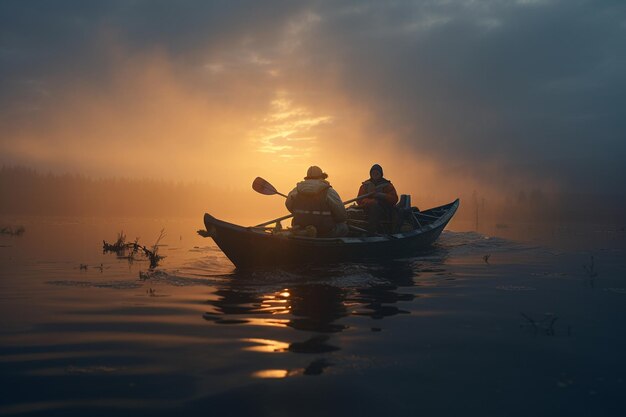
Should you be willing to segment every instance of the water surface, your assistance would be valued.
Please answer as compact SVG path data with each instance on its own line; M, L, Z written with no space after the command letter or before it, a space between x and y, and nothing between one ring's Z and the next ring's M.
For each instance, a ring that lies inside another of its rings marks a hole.
M237 271L211 240L196 236L197 220L5 218L5 224L24 224L27 233L20 237L0 236L0 379L2 386L0 415L166 415L182 412L191 415L319 416L324 415L456 416L461 415L500 416L626 416L626 333L623 328L626 317L625 233L618 228L589 226L562 227L548 230L526 225L485 233L445 231L433 249L417 257L380 264L344 264L315 268ZM168 233L159 250L166 258L152 271L144 259L129 260L102 253L102 239L113 242L119 230L149 246L164 227Z

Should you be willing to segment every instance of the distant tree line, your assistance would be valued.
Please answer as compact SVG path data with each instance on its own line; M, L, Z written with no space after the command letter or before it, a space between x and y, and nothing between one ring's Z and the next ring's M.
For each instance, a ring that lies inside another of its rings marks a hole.
M258 195L250 189L234 189L202 182L176 182L163 180L116 178L99 179L73 174L43 174L32 169L21 167L1 167L0 172L0 214L25 215L142 217L150 216L177 217L199 217L206 212L231 220L244 218L248 219L280 216L285 210L280 199ZM482 225L518 222L553 222L626 223L626 196L621 194L599 194L549 193L538 188L510 190L496 197L492 195L485 196L478 190L458 190L462 207L454 218ZM423 201L413 201L423 209L446 202L438 202L433 198L427 198Z
M626 223L626 195L614 194L590 194L566 192L559 192L549 193L537 188L512 190L497 196L483 196L477 189L470 194L461 195L462 207L458 216L466 221L479 224L487 222L504 224L518 222L543 223L563 223L574 222L597 223L612 223L621 224Z
M237 193L225 187L217 187L203 182L175 182L162 180L117 178L97 179L75 174L43 174L29 168L19 167L1 167L0 172L0 214L83 216L191 216L200 216L206 211L212 210L223 213L227 207L231 212L244 210L236 203Z

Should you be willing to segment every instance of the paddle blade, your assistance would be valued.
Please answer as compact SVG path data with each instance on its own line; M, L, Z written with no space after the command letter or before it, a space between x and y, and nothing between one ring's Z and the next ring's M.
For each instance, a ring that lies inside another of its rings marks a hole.
M267 195L271 195L278 194L278 191L268 182L262 178L260 177L256 177L252 184L252 188L256 191L262 194Z

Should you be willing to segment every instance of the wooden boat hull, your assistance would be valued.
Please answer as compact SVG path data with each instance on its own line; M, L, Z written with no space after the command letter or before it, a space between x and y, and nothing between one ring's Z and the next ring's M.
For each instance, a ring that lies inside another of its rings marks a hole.
M414 256L430 246L439 236L458 208L459 199L452 203L421 212L420 216L431 218L422 228L408 232L376 237L312 238L274 235L257 229L237 225L222 221L205 212L204 219L206 229L218 246L237 268L268 267L295 264L325 264L369 260L388 260Z

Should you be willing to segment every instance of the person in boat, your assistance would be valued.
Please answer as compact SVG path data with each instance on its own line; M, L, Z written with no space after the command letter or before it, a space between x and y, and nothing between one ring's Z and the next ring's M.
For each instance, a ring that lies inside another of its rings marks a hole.
M383 177L383 168L378 164L374 164L370 170L370 178L362 183L357 195L359 196L374 193L368 197L357 200L357 204L365 210L368 224L367 230L371 233L383 232L380 222L393 220L395 206L398 201L398 195L392 183Z
M326 179L328 175L318 166L312 166L308 168L306 177L289 193L285 204L288 210L294 214L292 226L302 229L314 227L316 237L340 237L348 234L347 213L341 198Z

